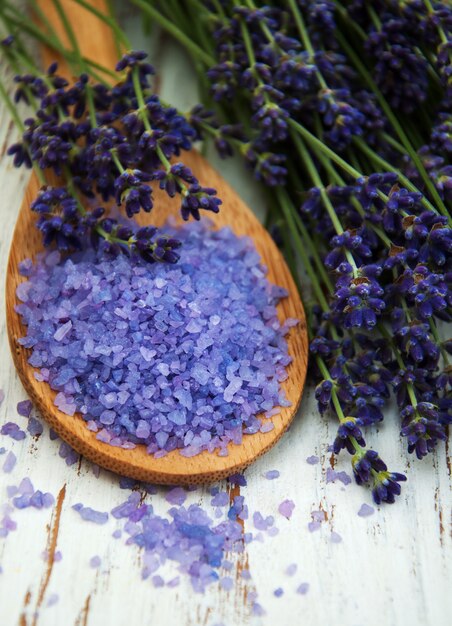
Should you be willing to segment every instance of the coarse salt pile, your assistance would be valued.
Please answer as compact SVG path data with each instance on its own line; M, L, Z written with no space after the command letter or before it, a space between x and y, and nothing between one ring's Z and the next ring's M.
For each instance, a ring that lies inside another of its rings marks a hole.
M287 377L285 369L290 362L285 335L295 319L279 324L275 306L287 291L269 283L257 252L248 238L237 238L228 227L212 232L207 222L186 224L176 232L183 244L180 261L176 264L151 264L122 255L112 258L90 249L62 261L57 251L42 255L34 265L28 260L21 264L21 273L29 278L18 287L17 294L22 303L16 307L27 327L27 336L19 340L22 345L33 350L29 362L40 370L35 375L59 392L54 403L70 416L78 410L100 441L128 448L144 443L149 453L161 456L176 448L189 457L205 450L226 454L228 442L240 443L243 435L272 429L271 417L279 411L275 407L289 405L279 384ZM166 232L174 236L176 228L167 225ZM264 412L267 420L256 416Z

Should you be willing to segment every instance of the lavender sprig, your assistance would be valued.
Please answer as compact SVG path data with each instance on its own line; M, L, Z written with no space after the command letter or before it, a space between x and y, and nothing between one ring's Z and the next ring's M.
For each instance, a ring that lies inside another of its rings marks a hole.
M36 224L42 235L45 246L55 243L60 250L80 249L87 241L102 245L111 252L125 251L138 254L149 261L177 262L179 256L176 251L180 243L173 239L167 240L158 234L157 229L131 229L119 219L105 216L105 208L92 205L99 194L105 203L114 198L118 207L124 207L129 219L141 211L150 212L153 206L151 181L156 181L171 197L180 193L182 217L200 219L200 210L218 212L221 202L214 189L202 186L189 168L181 163L171 164L170 159L191 148L195 130L175 109L162 103L152 91L150 79L155 70L146 61L146 52L127 52L116 66L119 81L111 87L101 83L92 83L85 72L72 85L58 75L55 63L42 75L24 52L15 48L10 37L2 43L7 56L15 68L26 66L28 73L16 76L15 102L22 100L34 108L35 116L26 120L21 142L10 147L8 153L13 156L15 165L35 166L42 172L52 171L66 180L66 186L53 188L45 185L31 207L39 216ZM85 208L84 196L91 206Z
M357 483L371 483L375 500L393 502L403 476L390 473L375 451L365 449L364 431L382 419L391 391L395 394L409 451L422 458L446 437L446 426L451 422L449 342L441 340L439 324L452 319L451 265L452 237L450 209L452 178L444 158L449 152L451 18L452 11L442 3L395 3L383 1L373 10L368 3L291 0L272 6L250 0L245 2L204 3L205 18L212 26L210 45L215 46L215 61L210 63L196 53L197 34L158 1L151 2L153 15L160 10L171 23L171 32L182 42L188 35L192 42L190 51L205 67L212 85L211 93L220 118L197 106L189 117L201 136L212 136L223 157L236 151L246 159L260 181L276 189L274 215L280 229L285 228L310 280L316 306L308 310L319 409L332 411L340 422L334 449L350 451ZM424 121L431 116L432 98L441 104L441 115L432 133ZM367 53L362 47L371 32ZM391 64L391 74L383 70L383 64ZM350 13L357 21L349 29ZM422 27L422 41L414 34ZM240 111L233 104L240 98ZM412 89L410 98L402 96ZM429 136L431 145L423 147Z

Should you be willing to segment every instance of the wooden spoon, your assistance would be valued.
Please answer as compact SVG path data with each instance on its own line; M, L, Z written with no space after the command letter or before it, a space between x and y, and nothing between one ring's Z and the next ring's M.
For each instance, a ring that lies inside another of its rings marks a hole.
M35 215L30 209L30 204L39 192L39 182L32 174L18 218L11 247L6 279L6 303L8 335L15 365L23 385L42 415L54 430L78 452L99 465L120 474L144 481L166 484L196 484L217 480L244 469L276 443L288 427L298 409L305 380L307 365L307 337L304 311L294 281L284 260L269 234L235 192L207 162L195 150L183 154L183 160L194 172L202 184L215 187L223 201L219 214L211 216L215 228L230 225L236 234L250 236L269 271L268 276L270 281L286 288L290 295L278 305L278 315L281 321L289 317L300 319L300 323L289 332L288 345L293 361L288 368L288 379L281 385L292 404L289 408L282 408L280 414L272 418L274 428L271 432L245 435L241 445L229 444L229 456L222 457L206 452L190 458L183 457L177 450L158 460L147 453L144 445L131 450L125 450L98 441L95 434L87 429L85 422L80 415L69 416L58 410L54 404L55 393L46 383L38 382L35 377L36 369L28 364L30 352L19 345L17 339L26 335L26 329L14 308L17 302L16 288L23 279L18 272L18 263L28 257L34 257L43 250L40 234L34 225ZM62 0L62 4L75 30L83 55L107 67L113 68L117 58L117 53L110 31L106 25L91 13L71 0ZM177 199L173 200L156 188L154 208L150 216L143 213L138 218L139 224L152 223L158 225L164 223L169 215L179 215ZM59 35L64 38L64 30L51 2L42 0L40 4ZM105 10L104 0L91 0L91 4L101 11ZM45 50L44 57L46 64L57 57L55 53ZM68 69L61 63L60 70L70 75Z

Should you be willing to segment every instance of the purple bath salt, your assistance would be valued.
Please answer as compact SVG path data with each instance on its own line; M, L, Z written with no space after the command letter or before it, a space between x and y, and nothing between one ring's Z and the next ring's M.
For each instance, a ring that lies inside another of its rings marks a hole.
M23 440L26 436L26 433L20 429L17 423L11 422L7 422L3 424L0 430L0 434L8 436L17 441Z
M317 521L312 521L308 523L308 528L309 532L314 532L320 529L321 527L321 522Z
M33 417L30 417L28 421L27 430L31 436L36 437L40 436L43 432L43 426L41 422L37 419Z
M180 487L175 487L169 491L166 495L166 500L172 504L181 505L185 502L187 495L186 491Z
M288 519L290 519L294 510L295 507L295 503L291 500L287 499L280 503L280 504L278 508L279 513Z
M342 542L342 538L337 532L333 531L332 530L330 537L331 542L334 543L340 543Z
M292 576L297 572L298 567L296 563L292 563L286 568L285 573L286 575L291 577Z
M30 415L32 408L32 402L29 400L23 400L25 401L20 401L17 405L17 410L18 414L24 417L28 418Z
M326 473L326 483L334 482L337 480L341 482L345 485L349 485L352 481L351 477L345 471L341 471L337 472L333 468L329 467Z
M229 494L226 492L220 492L216 494L215 494L211 501L211 505L215 507L223 507L228 505L229 503Z
M101 564L101 560L100 556L96 555L92 557L91 558L89 562L91 568L95 569L99 568Z
M232 578L228 576L220 578L220 585L225 591L229 591L233 589L234 583Z
M47 607L50 607L54 605L58 602L59 598L59 597L57 593L51 593L47 601Z
M247 481L244 475L239 473L235 473L228 477L228 482L234 485L241 486L245 486L247 485Z
M89 507L85 507L80 503L79 503L72 506L73 509L78 512L81 517L84 521L90 521L100 525L107 523L109 517L108 513L104 512L100 512L93 509Z
M1 455L5 454L6 450L4 447L0 447L0 455Z
M3 467L4 474L5 473L11 473L15 466L17 460L15 455L11 450L7 455L4 462Z
M277 470L270 470L266 472L265 473L264 475L266 479L271 480L277 479L280 476L280 472Z
M274 596L279 598L280 597L284 594L284 592L283 588L279 587L280 588L275 589L273 593Z
M64 459L65 459L66 465L70 466L78 462L80 456L70 445L65 442L61 442L59 449L59 456Z
M311 465L315 465L319 463L320 460L318 456L312 455L308 457L307 456L306 462Z
M361 517L367 517L373 515L375 511L374 507L371 506L366 503L363 503L360 508L357 514Z
M26 264L28 280L19 286L17 310L27 328L27 335L18 342L33 351L28 362L39 370L39 377L57 391L55 405L69 416L78 411L100 441L116 446L129 447L144 443L149 454L160 456L178 448L187 458L206 451L226 455L228 442L240 444L243 435L269 431L273 427L271 419L278 407L290 405L281 387L289 362L286 334L296 322L291 320L282 325L278 321L276 305L288 293L270 284L250 239L236 237L228 227L212 232L206 222L188 224L180 229L165 227L167 234L177 236L183 243L178 264L151 264L122 255L113 258L100 251L88 249L63 259L55 252L39 257L35 265ZM262 421L261 413L270 417Z
M298 586L297 590L296 590L298 594L302 595L306 595L308 593L309 589L309 583L305 582L303 582Z

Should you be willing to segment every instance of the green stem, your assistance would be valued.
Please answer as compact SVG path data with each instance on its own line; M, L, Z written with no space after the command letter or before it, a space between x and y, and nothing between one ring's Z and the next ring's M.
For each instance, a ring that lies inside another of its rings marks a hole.
M157 10L149 4L141 0L131 0L132 3L139 8L150 17L154 19L158 24L166 30L177 40L193 54L197 56L203 63L209 67L215 65L215 59L204 51L190 38Z
M289 6L293 15L301 39L306 50L309 54L312 59L313 59L315 55L315 51L313 47L301 13L298 8L296 0L287 0ZM318 78L320 84L323 89L327 89L328 87L321 73L317 71L316 74Z
M297 251L300 255L305 269L311 280L313 289L320 305L324 311L328 311L329 309L328 303L324 294L314 270L310 262L303 243L300 237L294 221L290 200L286 192L282 187L278 187L275 192L293 238Z
M337 37L340 44L354 64L375 95L386 116L393 127L408 154L413 162L437 206L443 215L448 215L448 211L441 198L435 186L431 180L423 164L421 159L411 144L405 132L394 113L376 84L357 55L353 50L345 38L340 32L336 32Z

